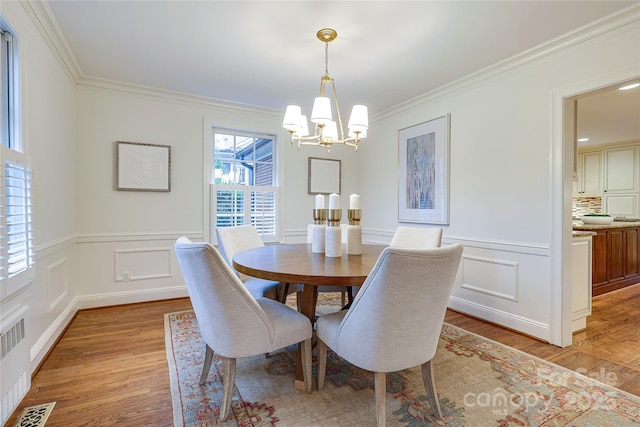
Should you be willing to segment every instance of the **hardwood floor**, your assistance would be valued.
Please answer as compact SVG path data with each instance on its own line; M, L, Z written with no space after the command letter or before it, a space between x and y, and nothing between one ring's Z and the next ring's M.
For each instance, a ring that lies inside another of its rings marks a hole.
M172 410L164 341L163 313L191 309L189 299L170 300L80 311L33 378L32 388L6 425L11 427L24 407L55 401L56 405L47 423L47 427L64 426L107 426L111 425L169 427L173 425ZM640 284L597 297L593 301L593 315L589 317L587 330L574 334L574 346L560 348L486 322L452 311L447 312L445 321L449 323L531 354L604 381L636 395L640 395Z

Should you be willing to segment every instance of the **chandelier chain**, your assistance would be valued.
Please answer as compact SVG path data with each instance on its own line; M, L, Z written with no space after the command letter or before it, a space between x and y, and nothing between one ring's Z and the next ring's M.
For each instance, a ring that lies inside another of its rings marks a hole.
M328 42L325 42L325 76L329 77L328 68L328 46L329 46Z

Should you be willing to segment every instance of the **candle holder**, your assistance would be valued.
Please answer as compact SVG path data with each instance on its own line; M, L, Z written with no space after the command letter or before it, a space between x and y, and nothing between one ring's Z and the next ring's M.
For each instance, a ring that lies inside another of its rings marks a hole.
M328 225L326 228L325 255L327 257L340 257L342 254L342 242L340 222L342 215L342 211L339 209L329 209L327 217Z
M312 232L312 253L325 253L326 227L325 223L327 216L327 209L319 209L315 208L317 209L313 209L313 214L314 222Z
M352 255L362 255L362 230L360 225L361 215L361 209L348 209L349 224L347 227L347 254Z
M327 209L316 209L318 208L314 209L313 208L313 212L314 224L325 224L325 222L327 218Z

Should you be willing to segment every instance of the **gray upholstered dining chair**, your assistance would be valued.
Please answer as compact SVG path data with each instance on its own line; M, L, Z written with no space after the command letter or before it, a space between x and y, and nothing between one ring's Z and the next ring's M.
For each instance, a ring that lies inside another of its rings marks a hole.
M408 227L410 226L398 226L393 236L389 246L394 247L420 249L441 247L442 235L443 232L442 228Z
M235 254L242 251L254 248L265 246L257 231L253 225L240 225L242 226L222 227L216 227L216 233L219 249L223 257L231 268L233 269L232 261ZM272 299L278 299L278 293L281 289L281 284L277 282L244 275L234 270L252 295L256 298L266 296Z
M205 383L215 352L223 358L223 394L220 415L220 420L226 420L230 408L235 379L236 359L274 351L296 343L301 344L303 375L306 393L311 392L311 350L312 326L307 317L277 301L266 298L255 299L242 283L215 247L208 243L192 242L187 237L180 237L173 245L206 349L204 364L200 379L200 385Z
M435 387L432 360L435 354L449 298L460 262L463 249L458 243L450 246L428 249L409 249L388 247L384 249L349 309L318 317L316 330L318 339L318 389L323 390L325 378L327 346L348 362L363 369L374 372L374 382L377 422L377 426L385 426L385 409L386 374L421 365L426 394L433 413L438 419L442 418Z

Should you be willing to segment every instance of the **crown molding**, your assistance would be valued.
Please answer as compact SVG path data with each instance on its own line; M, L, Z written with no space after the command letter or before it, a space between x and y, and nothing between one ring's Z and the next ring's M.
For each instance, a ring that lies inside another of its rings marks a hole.
M77 84L82 74L80 67L71 51L53 14L46 1L20 0L21 5L49 47L52 53L60 63L64 71L73 83Z
M235 110L271 117L281 117L282 111L274 109L212 98L193 94L163 89L159 88L104 79L82 77L76 83L79 88L90 88L112 92L118 92L168 102L172 102L192 106L197 105L209 108L221 108Z
M536 62L561 54L571 48L621 33L638 29L640 25L640 1L631 6L616 13L609 15L535 47L519 53L511 57L440 87L399 104L375 115L373 119L377 121L389 118L422 104L463 92L479 84L496 79L512 71Z

